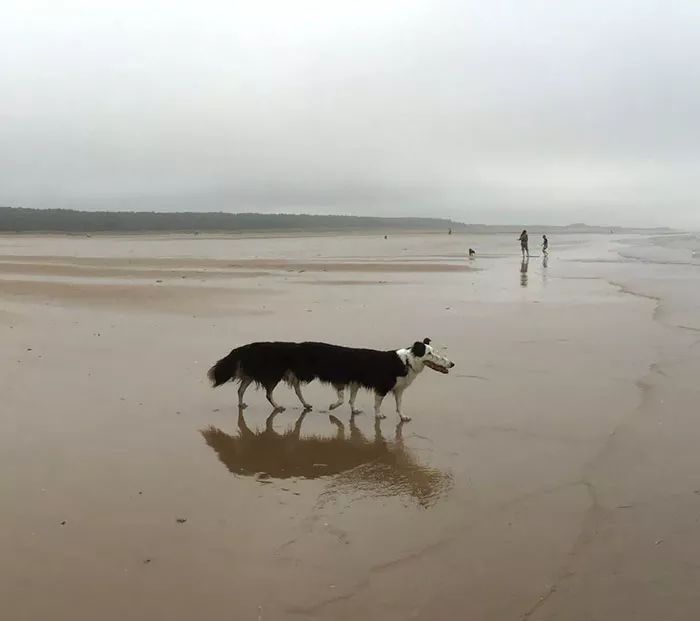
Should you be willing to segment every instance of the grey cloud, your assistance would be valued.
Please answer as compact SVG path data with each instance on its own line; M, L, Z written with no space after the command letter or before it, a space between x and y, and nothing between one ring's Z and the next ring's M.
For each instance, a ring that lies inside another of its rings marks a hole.
M332 3L307 0L292 2L265 0L255 3L206 2L13 2L0 25L0 204L94 208L293 211L401 215L440 215L477 222L540 221L700 226L696 199L700 175L700 41L700 5L693 1L565 1L430 2L426 1Z

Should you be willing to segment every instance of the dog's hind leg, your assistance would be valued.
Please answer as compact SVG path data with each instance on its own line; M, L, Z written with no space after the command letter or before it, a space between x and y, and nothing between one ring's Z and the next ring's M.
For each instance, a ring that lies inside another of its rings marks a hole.
M401 409L403 389L394 389L394 395L396 403L396 411L400 418L401 422L406 422L411 420L410 417L406 417L402 414Z
M266 385L266 398L275 409L279 411L284 411L285 408L278 405L275 401L273 395L274 388L276 387L277 383L275 382L274 384L270 384Z
M375 393L375 407L374 405L375 415L376 419L382 419L386 417L385 415L381 414L381 405L385 395L377 393Z
M252 382L251 378L244 377L241 380L238 390L238 407L244 410L247 406L243 401L244 394L247 389Z
M352 415L360 414L362 412L360 409L356 409L355 404L356 397L359 390L359 384L354 383L350 385L350 390L349 403L351 410Z
M344 386L336 385L335 386L337 393L337 400L329 406L329 410L333 410L341 406L344 402Z
M311 410L312 406L306 402L303 396L301 389L301 385L299 379L293 378L292 385L297 396L302 404L306 410Z

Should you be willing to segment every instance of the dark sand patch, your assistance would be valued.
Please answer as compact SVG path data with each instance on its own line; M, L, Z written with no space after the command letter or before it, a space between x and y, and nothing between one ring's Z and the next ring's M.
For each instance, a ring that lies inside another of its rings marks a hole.
M228 260L222 259L156 258L127 258L36 256L8 256L0 257L0 263L19 264L37 263L47 265L102 267L113 269L120 267L135 269L159 269L168 268L173 270L187 268L211 268L239 270L316 271L361 272L464 272L475 271L474 267L468 264L447 263L438 261L434 262L395 261L391 260L370 262L358 261L338 261L331 259L325 259L321 261L298 261L275 259L240 259Z
M252 306L257 296L272 292L258 288L225 288L176 286L156 283L129 285L72 283L12 280L0 279L0 298L9 297L62 305L82 305L119 309L130 308L161 312L189 314L199 312L209 313L224 310L248 313L258 313L263 311Z
M318 285L343 286L352 286L369 285L373 286L380 285L390 285L409 284L403 282L394 280L388 281L380 281L358 280L347 279L345 280L336 279L334 280L307 280L295 281L299 284Z
M61 263L15 262L0 262L0 274L5 274L58 276L74 278L123 278L156 279L247 278L257 278L266 276L270 272L258 271L223 270L215 269L181 269L174 268L170 270L141 267L137 263L128 268L100 264L96 265Z

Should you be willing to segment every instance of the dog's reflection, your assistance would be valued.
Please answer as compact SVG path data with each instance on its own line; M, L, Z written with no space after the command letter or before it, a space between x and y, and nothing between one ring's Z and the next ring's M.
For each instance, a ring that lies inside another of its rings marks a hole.
M367 438L356 425L355 417L351 417L348 430L335 416L328 417L336 429L335 435L328 437L317 435L301 436L301 427L307 412L301 414L292 428L283 433L276 432L272 427L276 412L267 417L264 431L253 431L247 426L242 410L239 410L238 421L239 435L230 435L214 427L209 427L201 432L206 442L217 454L220 461L234 474L246 476L264 475L268 478L284 479L293 477L308 478L330 477L328 492L356 491L366 495L411 497L422 506L430 506L450 489L452 482L451 476L437 469L419 464L404 444L402 436L403 422L398 425L393 440L386 440L382 435L379 420L375 421L374 439Z

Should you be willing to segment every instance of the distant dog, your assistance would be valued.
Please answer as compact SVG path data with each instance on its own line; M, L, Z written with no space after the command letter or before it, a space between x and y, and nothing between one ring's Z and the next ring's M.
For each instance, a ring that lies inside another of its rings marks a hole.
M409 348L386 351L353 348L314 342L293 343L287 342L262 342L252 343L235 349L210 368L208 376L214 387L221 385L230 380L238 381L239 408L247 407L242 399L251 382L265 388L267 398L274 408L282 410L273 397L273 392L278 383L283 380L291 386L304 407L311 409L301 393L301 385L316 380L333 385L337 392L337 400L328 407L332 410L342 405L345 399L344 392L347 387L350 392L349 402L353 415L360 412L354 405L360 387L373 391L375 395L375 417L384 418L380 411L383 399L390 391L394 394L397 412L402 421L411 420L402 414L401 405L403 392L426 366L442 373L448 373L450 368L455 366L453 362L434 353L428 338L418 341Z
M476 251L471 248L469 248L469 257L472 258L476 255Z

